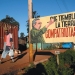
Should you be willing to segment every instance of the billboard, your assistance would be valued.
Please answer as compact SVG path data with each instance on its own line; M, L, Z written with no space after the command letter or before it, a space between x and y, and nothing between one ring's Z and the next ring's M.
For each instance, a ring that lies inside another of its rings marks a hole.
M75 42L75 12L70 12L66 13L59 14L48 16L37 18L30 19L30 36L31 40L30 38L31 43L50 43L65 42Z

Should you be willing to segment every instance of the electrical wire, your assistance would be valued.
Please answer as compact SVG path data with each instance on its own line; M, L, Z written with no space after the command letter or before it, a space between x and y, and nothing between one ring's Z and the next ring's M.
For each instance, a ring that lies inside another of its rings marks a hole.
M69 11L66 3L64 0L61 0L67 12Z
M62 10L57 0L56 0L57 4L58 5L61 12L62 12Z

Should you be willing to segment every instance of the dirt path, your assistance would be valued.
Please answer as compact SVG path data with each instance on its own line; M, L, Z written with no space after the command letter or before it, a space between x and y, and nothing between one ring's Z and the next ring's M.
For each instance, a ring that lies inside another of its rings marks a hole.
M6 59L4 59L4 63L0 64L0 75L1 75L10 71L24 68L24 67L29 65L29 50L25 50L22 54L23 55L19 55L15 54L15 62L13 63L12 64L9 56L8 55ZM49 59L51 54L55 54L55 52L57 50L49 50L51 51L47 50L43 51L45 50L38 50L35 54L35 50L33 53L34 53L34 63L36 64L43 61L48 59L48 57ZM65 52L64 48L62 51L61 49L58 51L63 52ZM1 57L1 53L0 55Z

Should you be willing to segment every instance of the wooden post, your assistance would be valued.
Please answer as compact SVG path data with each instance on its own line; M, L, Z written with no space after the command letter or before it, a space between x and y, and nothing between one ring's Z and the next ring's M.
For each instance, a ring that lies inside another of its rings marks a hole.
M60 51L55 51L56 56L57 60L57 64L59 65L59 57Z
M28 0L28 13L29 25L29 62L32 63L33 61L33 44L30 43L31 38L30 35L30 20L32 17L32 0Z
M57 54L57 63L59 66L59 54Z

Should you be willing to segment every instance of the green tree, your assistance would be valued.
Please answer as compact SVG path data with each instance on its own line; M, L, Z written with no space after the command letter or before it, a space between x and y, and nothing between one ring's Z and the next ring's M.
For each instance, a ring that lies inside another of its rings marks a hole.
M7 15L6 16L5 18L0 21L3 22L16 26L18 26L18 31L19 29L19 22L17 22L14 18Z
M39 18L41 16L39 15L38 15L37 11L33 11L32 14L32 18ZM27 33L29 33L29 21L25 21L28 23L26 25L27 29Z
M20 34L20 38L24 38L25 36L25 35L22 31Z

